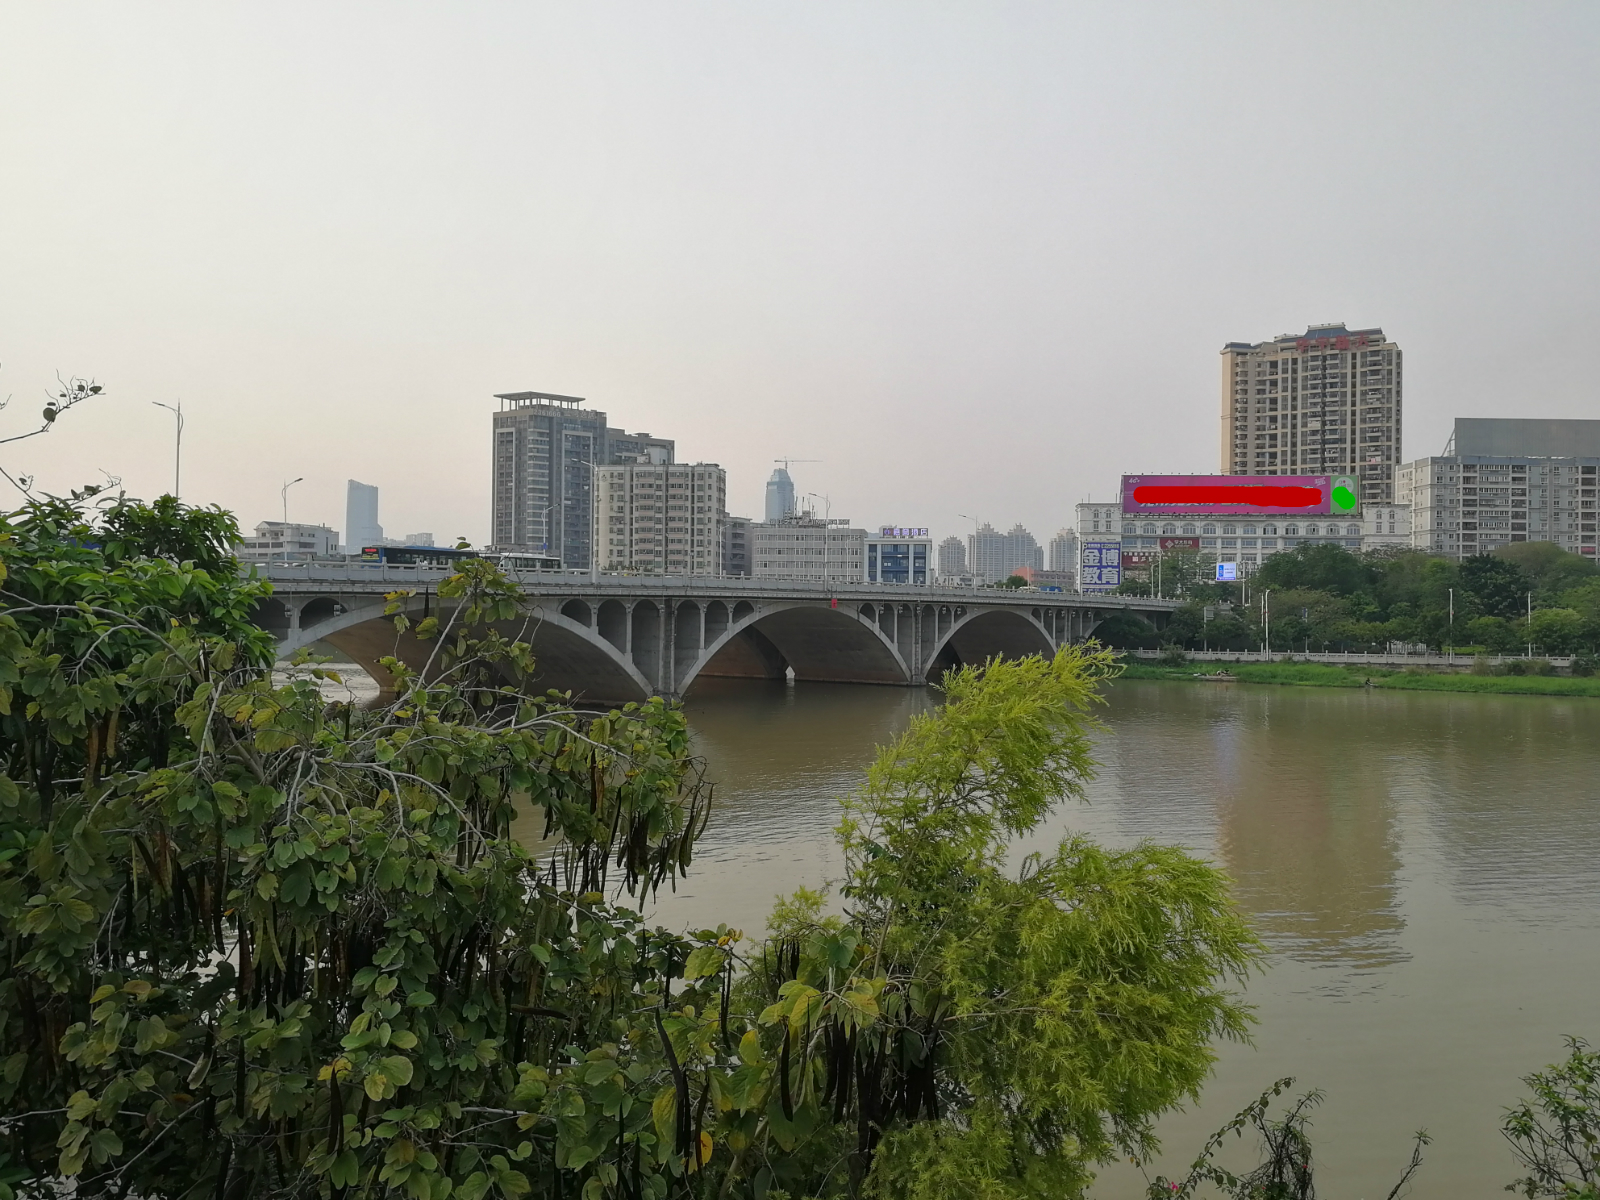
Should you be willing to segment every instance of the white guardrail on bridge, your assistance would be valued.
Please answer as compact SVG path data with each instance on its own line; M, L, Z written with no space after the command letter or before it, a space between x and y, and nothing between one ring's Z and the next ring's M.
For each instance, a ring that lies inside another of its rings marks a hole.
M1178 608L1181 601L1038 589L954 588L861 582L826 584L732 576L674 576L602 574L594 580L586 570L540 571L511 569L505 574L527 590L577 594L584 593L802 596L867 598L889 596L902 600L1024 605L1060 602L1106 609L1122 608L1161 612ZM241 568L247 576L251 571L276 584L350 585L358 590L386 590L396 585L436 583L455 572L450 566L354 563L252 564Z

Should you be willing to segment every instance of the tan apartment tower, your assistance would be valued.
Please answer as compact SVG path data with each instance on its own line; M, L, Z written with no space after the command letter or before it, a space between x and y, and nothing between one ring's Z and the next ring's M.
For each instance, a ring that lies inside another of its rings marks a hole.
M1340 324L1310 326L1303 335L1288 334L1260 344L1230 342L1222 348L1221 469L1226 474L1250 475L1347 473L1359 476L1361 505L1395 503L1395 470L1400 461L1402 426L1402 353L1378 328L1351 330Z

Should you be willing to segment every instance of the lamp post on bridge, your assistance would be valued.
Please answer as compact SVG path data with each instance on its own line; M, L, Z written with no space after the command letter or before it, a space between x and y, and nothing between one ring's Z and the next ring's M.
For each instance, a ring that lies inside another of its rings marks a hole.
M305 477L297 477L296 479L285 482L280 490L282 506L283 531L281 535L284 543L284 561L287 566L289 558L289 549L287 497L288 490L296 484L303 481Z
M181 400L177 400L174 406L158 401L152 401L153 405L167 409L175 415L176 423L174 484L173 495L175 500L181 497L180 487L181 483L181 441L184 422Z

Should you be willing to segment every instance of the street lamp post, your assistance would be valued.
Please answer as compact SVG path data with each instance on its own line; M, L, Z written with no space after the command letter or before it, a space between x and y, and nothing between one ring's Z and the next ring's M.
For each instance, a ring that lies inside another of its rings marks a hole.
M181 399L174 406L158 401L152 401L154 405L167 409L175 415L176 424L174 483L173 495L175 500L180 498L181 472L181 441L184 422Z
M284 543L284 560L286 565L289 558L289 549L287 497L288 490L296 484L303 481L304 477L297 477L296 479L285 482L280 490L280 494L282 502L283 530L281 535Z

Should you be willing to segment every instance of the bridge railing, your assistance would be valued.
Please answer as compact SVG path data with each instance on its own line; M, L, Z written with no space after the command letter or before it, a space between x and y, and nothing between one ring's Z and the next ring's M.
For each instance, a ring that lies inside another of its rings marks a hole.
M564 569L559 571L507 570L508 576L529 589L547 589L569 594L780 596L815 598L847 597L866 601L877 595L899 601L916 600L1016 606L1070 602L1078 607L1088 602L1098 608L1135 608L1148 611L1177 608L1180 601L1030 589L952 588L858 581L826 583L733 576L602 575L593 580L587 570ZM343 585L359 590L387 590L398 586L435 584L454 572L454 567L417 564L401 565L353 561L345 563L252 564L240 570L279 584L294 585Z

